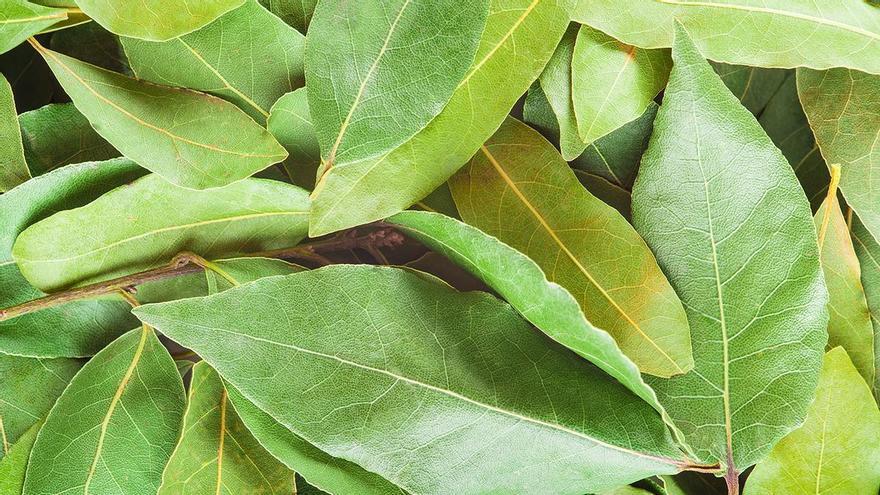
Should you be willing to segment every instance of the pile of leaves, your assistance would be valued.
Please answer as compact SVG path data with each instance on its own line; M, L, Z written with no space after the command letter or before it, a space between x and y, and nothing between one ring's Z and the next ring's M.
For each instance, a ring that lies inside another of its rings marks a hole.
M0 494L498 494L585 495L821 494L876 495L880 487L880 7L866 0L87 0L0 0Z

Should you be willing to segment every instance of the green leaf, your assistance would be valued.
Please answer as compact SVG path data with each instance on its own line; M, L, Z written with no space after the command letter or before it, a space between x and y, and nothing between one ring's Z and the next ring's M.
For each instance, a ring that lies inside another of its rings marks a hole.
M588 320L611 334L623 352L633 360L644 373L666 377L686 372L693 367L687 318L679 300L650 251L635 231L617 211L600 201L581 186L574 174L552 146L539 134L510 117L468 165L450 180L450 186L462 219L532 258L546 273L549 280L559 284L575 295Z
M9 450L7 455L0 462L0 495L20 495L23 488L29 456L38 432L42 425L42 419L29 428Z
M171 186L156 175L149 175L128 186L111 191L84 207L61 212L33 225L20 234L13 248L13 256L23 275L36 287L48 291L110 279L163 265L181 251L190 251L207 258L226 257L295 245L305 236L308 219L308 199L303 189L283 183L261 179L250 179L209 191L195 191Z
M553 339L595 364L653 407L665 418L665 411L658 401L655 393L643 380L638 368L620 349L608 333L591 325L585 317L577 301L565 288L548 280L537 264L525 255L498 240L465 223L437 214L408 211L392 216L388 221L404 232L436 251L448 257L480 279L503 297L530 322Z
M129 160L119 159L105 162L71 165L35 178L0 196L0 307L4 308L40 297L44 294L31 286L22 276L12 257L11 251L17 235L28 226L60 210L79 207L91 201L113 187L124 184L142 175L144 171ZM77 301L0 322L0 352L36 357L80 357L93 355L116 337L136 324L136 320L130 315L128 304L115 297L111 299Z
M877 493L880 486L880 414L868 388L843 348L837 347L828 352L824 359L815 401L810 408L804 424L781 440L766 459L757 465L747 480L745 494L791 493L840 495Z
M313 16L318 0L260 0L260 3L270 10L274 14L303 34L305 34Z
M772 69L716 63L711 64L727 87L742 103L746 108L756 116L760 116L763 110L778 90L790 72L778 69Z
M431 193L421 200L413 205L416 208L425 211L437 212L455 218L460 218L459 214L450 190L448 183L443 183Z
M35 175L40 175L65 165L90 161L102 161L120 156L119 152L94 131L87 120L73 105L69 104L52 104L18 115L21 130L25 157L28 165Z
M31 178L31 173L26 162L22 145L22 138L18 122L12 90L6 78L0 72L0 192L7 191Z
M158 495L199 494L217 493L242 494L251 493L284 494L295 493L294 473L264 450L239 418L235 411L219 376L206 362L199 362L193 367L186 412L183 420L182 435L164 470Z
M73 379L50 412L33 448L28 466L23 495L72 492L95 493L155 494L160 484L163 469L173 449L179 434L185 403L183 384L173 361L152 330L145 326L124 334L91 359Z
M572 61L572 96L580 137L587 143L591 143L641 116L666 84L671 66L668 50L646 50L624 44L588 26L582 26L578 33Z
M795 74L790 72L786 79L760 115L759 122L776 145L786 157L794 170L813 208L817 209L824 199L830 179L827 166L819 150L805 114L798 99Z
M332 167L322 177L315 189L310 229L312 237L387 217L410 206L436 189L470 158L503 121L509 111L542 70L568 25L567 14L552 0L492 0L489 15L475 62L459 84L443 111L415 136L393 151L376 158Z
M161 43L124 38L123 45L136 78L166 85L183 87L206 92L233 102L257 121L264 124L274 103L283 95L304 84L303 57L304 36L267 11L255 0L247 0L243 6L228 13L196 32Z
M581 154L587 145L578 133L578 125L572 100L572 90L574 69L572 65L573 53L575 49L575 41L578 35L578 24L572 22L547 64L539 79L540 87L552 112L556 127L554 134L558 134L559 147L563 157L567 160L572 160Z
M63 29L53 34L50 41L50 49L76 59L101 67L105 69L130 75L131 71L119 37L108 31L95 22L86 22L85 24Z
M840 164L842 171L839 187L847 202L875 238L880 238L880 161L880 147L878 141L880 124L880 77L844 69L836 69L823 72L800 69L797 75L798 94L824 159L829 164Z
M255 405L232 386L227 384L229 397L241 419L260 444L288 467L307 479L312 484L332 493L367 495L386 495L405 492L380 476L365 470L356 464L331 456L312 445L284 426Z
M309 190L314 189L318 168L321 162L319 146L312 121L307 99L306 88L301 88L283 96L272 106L268 122L268 128L289 153L288 157L283 163L285 170L294 183Z
M76 4L87 15L111 32L117 35L155 41L164 41L184 35L199 29L210 23L223 14L242 5L245 0L201 0L194 2L187 0L146 0L134 3L126 0L76 0Z
M455 493L572 493L611 488L652 474L677 472L683 462L658 413L603 372L535 331L507 305L482 292L458 293L445 284L399 269L341 264L281 277L267 278L208 297L143 306L135 310L138 316L181 344L195 350L247 398L310 443L334 456L349 460L413 493L449 493L449 470L455 469ZM332 308L332 318L316 308ZM245 352L248 360L234 358ZM505 379L515 372L517 380Z
M555 143L559 141L560 137L559 123L547 96L541 87L540 78L528 89L523 102L523 121L527 123L542 134L550 141Z
M35 34L46 28L67 18L67 14L65 10L46 7L28 2L24 0L0 0L0 53L7 52Z
M690 325L695 363L693 372L666 380L648 380L701 459L725 463L729 474L752 465L768 453L776 442L802 421L815 388L826 338L827 302L810 208L788 163L748 112L723 84L680 26L673 51L674 67L633 192L633 223L644 237L685 306Z
M306 51L306 77L309 83L308 99L318 140L327 166L358 161L390 151L424 128L446 105L473 61L486 20L489 0L436 0L429 2L406 0L325 0L317 5L310 27L308 47Z
M267 130L261 127L234 105L218 98L192 91L149 84L68 57L36 45L38 49L79 111L86 117L98 133L125 155L144 167L181 186L199 189L222 186L242 179L286 158L287 154Z
M2 445L1 458L9 453L10 446L15 443L35 424L45 418L50 409L76 372L83 365L82 361L74 359L45 359L29 358L0 354L0 375L3 379L0 383L0 438Z
M618 211L628 222L631 222L631 192L599 176L588 173L578 169L573 169L574 173L581 185L599 200Z
M815 224L819 235L821 263L829 296L828 348L841 346L848 354L867 383L873 384L875 379L875 351L874 332L864 290L862 286L859 261L855 252L847 224L835 194L830 202L826 200L815 215ZM826 214L828 215L827 227L823 227Z
M625 43L646 48L672 47L674 19L680 21L692 36L695 43L707 58L732 64L786 68L803 66L818 69L843 66L880 74L880 57L875 56L880 46L880 11L861 1L845 0L827 0L820 2L772 0L661 0L650 2L627 0L574 0L571 10L572 19L600 30Z
M880 400L880 245L868 231L858 218L853 218L851 234L855 251L860 263L861 273L861 280L864 290L874 331L874 382L870 384L875 396Z

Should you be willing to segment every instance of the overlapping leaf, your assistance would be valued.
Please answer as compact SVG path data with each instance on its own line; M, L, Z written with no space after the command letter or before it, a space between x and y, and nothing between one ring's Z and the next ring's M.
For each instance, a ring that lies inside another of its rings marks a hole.
M127 38L123 39L123 45L132 69L138 78L161 84L184 87L210 93L233 102L257 121L265 124L272 106L282 95L304 85L303 58L304 36L270 13L255 0L247 0L243 6L228 13L196 32L171 40L159 43Z
M861 272L861 281L864 289L874 333L874 382L870 384L875 396L880 400L880 245L865 227L858 218L853 218L851 235L855 251L859 260Z
M607 489L651 474L676 472L684 463L658 413L603 372L544 337L519 318L509 306L484 293L458 293L446 285L399 269L344 265L259 280L213 296L137 307L137 316L201 355L244 395L285 426L329 454L353 461L409 491L420 493L447 493L452 484L458 493L513 492L519 493L580 492ZM334 308L331 320L315 308ZM533 395L520 393L524 388L539 391ZM236 359L244 350L250 358ZM278 358L288 364L279 369Z
M826 340L827 302L810 208L790 167L751 115L727 89L679 25L673 52L674 67L633 192L633 219L684 304L690 324L695 363L693 372L666 380L649 379L667 410L687 437L700 459L723 462L730 476L762 459L775 443L802 421L813 396Z
M872 73L880 73L880 59L876 56L880 43L880 10L863 1L841 0L827 0L820 2L771 0L661 0L646 2L635 0L574 0L570 8L573 19L592 26L626 43L646 48L668 47L672 45L674 20L682 22L707 58L734 64L789 68L803 66L818 69L833 67L848 67Z
M316 176L321 159L319 144L316 137L307 99L306 88L301 88L283 96L272 106L268 122L268 128L289 153L288 158L282 164L294 183L310 190L314 188Z
M173 449L179 434L185 403L183 386L173 360L151 329L145 326L124 334L91 359L73 379L49 414L38 436L29 460L23 495L72 492L95 493L155 494L160 484L163 469Z
M271 12L302 33L305 34L315 10L318 0L260 0L260 3L270 10Z
M156 41L168 40L194 31L208 24L223 14L242 5L245 0L144 0L134 3L124 0L76 0L76 4L90 17L110 31L118 35Z
M31 174L25 159L12 89L6 78L0 73L0 192L5 192L30 178Z
M769 69L765 68L713 63L713 67L733 94L739 99L744 106L757 116L761 115L766 106L780 88L790 72L778 69Z
M558 283L574 294L589 321L610 333L621 348L645 373L666 377L687 372L693 365L687 319L678 299L648 248L635 231L620 214L584 189L555 149L537 133L513 118L509 118L466 167L450 180L450 187L463 220L496 237L535 260L551 281Z
M843 348L837 347L828 352L824 359L815 401L810 408L804 424L781 440L766 459L757 465L747 480L745 495L800 493L837 495L872 494L880 490L880 414L869 389Z
M0 462L0 495L18 495L22 493L26 472L28 459L38 432L42 425L42 420L40 420L25 432L9 450Z
M191 251L203 257L212 258L293 246L305 236L308 219L308 199L304 190L284 183L259 179L250 179L209 191L194 191L172 186L155 175L149 175L128 186L116 189L84 207L61 212L33 225L20 234L13 248L13 255L23 275L35 286L47 291L108 279L160 266L182 251Z
M175 184L198 189L222 186L242 179L286 158L287 154L267 130L261 127L234 105L218 98L193 91L161 86L139 81L68 57L34 44L78 109L89 121L98 133L126 156Z
M37 33L43 29L66 19L67 15L66 10L47 7L29 2L25 0L0 0L0 53L6 52L23 42L27 38Z
M572 22L547 64L539 79L540 87L553 114L558 128L558 137L561 153L566 160L572 160L581 154L588 144L578 134L578 124L573 103L572 89L574 69L572 65L572 59L578 34L578 25Z
M459 84L443 111L415 136L393 151L375 158L333 167L323 175L315 190L310 230L312 237L386 217L410 206L433 191L469 159L502 122L513 105L542 70L568 25L568 17L555 0L492 0L486 25L474 63Z

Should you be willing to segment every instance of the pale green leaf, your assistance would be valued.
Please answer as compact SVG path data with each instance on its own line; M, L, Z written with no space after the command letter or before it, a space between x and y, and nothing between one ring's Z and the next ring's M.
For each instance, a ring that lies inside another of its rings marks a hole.
M247 0L243 6L228 13L196 32L161 43L124 38L123 45L133 72L140 79L170 86L178 86L210 93L234 103L260 123L265 123L273 104L283 95L304 85L303 64L304 36L270 13L255 0Z
M127 186L116 189L83 207L58 213L31 226L19 235L13 248L13 256L23 275L35 286L47 291L109 279L160 266L182 251L191 251L208 259L293 246L305 236L308 219L308 199L304 190L284 183L260 179L250 179L209 191L194 191L172 186L155 175L149 175Z
M588 322L575 298L564 288L548 280L537 264L525 255L498 240L465 223L437 214L406 211L391 217L388 221L408 235L422 242L432 249L448 257L480 279L503 297L530 322L553 339L595 364L665 416L665 412L654 392L643 380L638 367L625 355L607 333Z
M788 163L764 133L751 113L730 93L679 25L673 52L674 67L633 192L633 223L648 243L685 306L690 325L695 363L693 372L666 380L648 380L702 461L721 461L729 472L745 469L765 456L775 443L803 420L815 388L826 340L827 300L810 208Z
M323 175L315 190L310 230L313 237L386 217L407 208L435 190L471 157L503 121L509 111L542 70L568 25L568 17L555 0L492 0L490 11L474 63L456 89L443 111L415 136L392 152L372 159L333 167Z
M819 150L811 129L798 98L795 73L791 72L760 115L759 122L774 143L786 157L794 170L813 208L817 209L824 199L830 179L827 166Z
M862 283L859 261L855 252L847 224L835 195L830 203L827 199L815 214L815 225L820 234L820 250L821 262L829 297L828 348L840 346L844 349L867 383L873 384L875 379L875 350L874 333L871 317ZM823 239L821 234L827 211L829 216Z
M836 495L873 494L880 490L880 414L869 389L843 348L837 347L828 352L824 359L815 399L802 426L781 440L766 459L757 465L747 480L745 495L815 494Z
M62 21L67 18L66 10L41 6L24 0L0 0L0 53L6 52L23 42L29 37L54 24Z
M486 20L489 0L434 0L430 2L407 0L324 0L317 5L310 26L308 47L306 51L306 77L309 83L308 99L323 157L330 166L358 161L390 151L424 128L445 106L472 64Z
M155 41L164 41L184 35L203 27L225 13L242 5L245 0L143 0L136 2L125 0L76 0L76 4L87 15L112 33L123 36Z
M692 36L694 41L707 58L726 63L767 67L790 68L802 66L818 69L833 67L848 67L880 74L880 11L861 0L826 0L819 2L795 0L655 0L647 2L630 0L575 0L571 10L572 18L600 30L625 43L646 48L672 47L674 20L681 22Z
M295 184L310 190L314 188L317 172L321 161L319 144L316 137L307 99L306 88L301 88L283 96L272 106L268 122L268 128L288 152L289 156L283 163L285 170Z
M558 283L575 296L589 321L612 335L623 352L633 360L642 372L666 377L686 372L693 367L687 318L679 300L648 248L629 223L616 211L585 190L555 149L535 131L510 117L466 167L450 180L450 187L463 220L492 235L536 261L550 281Z
M219 376L206 362L200 362L193 366L186 411L183 421L181 437L165 468L158 495L249 494L255 493L288 495L295 492L294 473L264 450L239 418L235 411Z
M641 116L666 84L671 66L668 50L646 50L624 44L588 26L582 26L578 33L572 60L572 98L580 137L587 143L591 143Z
M314 485L332 493L367 495L387 495L405 492L380 476L365 470L356 464L331 456L312 445L274 419L255 405L232 386L227 383L229 397L241 419L260 444L282 462Z
M854 248L860 263L861 278L867 302L874 331L874 382L870 384L875 396L880 400L880 245L865 227L858 218L853 218L851 234Z
M23 495L76 492L89 493L123 493L127 495L154 495L159 487L163 470L178 437L185 404L183 385L173 360L151 329L145 326L124 334L91 359L73 379L50 412L38 436L29 460Z
M296 29L301 33L305 34L313 16L318 0L260 0L260 2L274 14Z
M9 450L7 455L0 462L0 495L21 495L26 473L28 459L38 432L42 425L42 419L28 429Z
M260 126L234 105L218 98L189 90L160 86L136 80L77 60L36 45L55 75L78 109L89 121L98 133L127 157L176 184L197 189L222 186L242 179L286 158L287 153L268 131Z
M248 399L306 440L331 455L355 462L413 493L448 493L451 485L457 493L580 493L611 488L652 474L676 472L684 462L657 412L599 369L535 331L508 306L483 292L458 293L445 284L400 269L355 265L341 265L256 281L212 296L144 306L134 310L138 316L179 343L195 350ZM315 308L332 308L332 319L326 313Z
M562 155L566 160L572 160L581 154L588 144L578 134L578 124L572 99L572 90L574 69L572 65L573 53L575 49L575 41L578 35L578 24L572 23L564 35L539 78L540 87L553 114L557 129L554 134L558 134L559 147Z
M875 238L880 238L880 110L880 75L871 75L852 70L836 69L824 72L802 69L797 72L798 94L823 157L829 165L836 164L841 165L840 189L850 207L856 212L863 223Z
M49 359L27 358L0 354L0 430L0 440L2 444L0 459L9 452L10 447L33 425L45 418L50 409L76 372L84 363L79 359Z
M22 142L22 138L18 122L12 89L6 78L0 72L0 192L7 191L31 178L31 173L26 162Z
M28 166L36 176L67 164L106 160L120 156L119 152L94 131L85 117L71 104L52 104L18 115L21 130L25 156Z
M12 257L11 251L17 235L28 226L61 210L79 207L93 200L108 190L137 178L145 171L126 158L104 162L71 165L35 178L0 196L0 307L4 308L40 297L44 294L30 285L21 275ZM0 322L0 352L37 357L79 357L92 355L113 339L136 324L136 320L129 314L129 306L118 298L111 300L88 300L72 302Z

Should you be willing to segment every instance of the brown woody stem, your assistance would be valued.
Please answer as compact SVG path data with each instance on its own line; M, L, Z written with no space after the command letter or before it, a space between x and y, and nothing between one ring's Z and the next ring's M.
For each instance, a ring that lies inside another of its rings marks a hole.
M115 294L122 292L131 293L136 286L147 283L205 270L205 260L199 256L185 252L177 255L168 265L161 267L48 295L44 297L0 310L0 321L6 320L73 301ZM257 257L319 261L324 265L331 262L317 251L330 252L358 249L389 247L400 245L403 241L403 236L390 228L382 228L364 235L359 235L353 230L332 238L282 249L246 254L239 257Z

